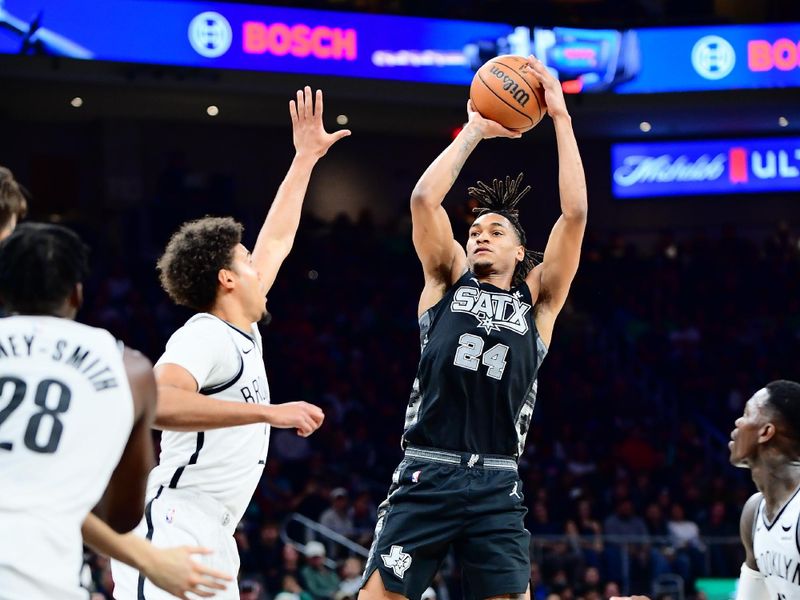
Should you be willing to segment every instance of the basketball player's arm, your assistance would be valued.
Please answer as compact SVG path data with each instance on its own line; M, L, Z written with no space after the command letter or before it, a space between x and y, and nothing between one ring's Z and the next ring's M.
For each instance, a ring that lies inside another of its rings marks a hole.
M225 581L231 581L232 577L211 569L192 559L192 555L201 554L210 554L211 550L205 548L184 546L162 549L154 546L146 540L132 533L124 534L117 533L91 512L83 522L82 531L85 544L97 552L126 564L142 572L153 584L175 596L183 599L187 598L186 593L191 592L202 597L210 597L214 595L213 590L225 590Z
M769 596L763 576L758 569L753 548L753 527L759 503L762 497L759 492L750 497L743 508L740 523L740 535L745 551L745 561L741 567L739 581L737 588L736 600L767 600Z
M552 229L546 246L542 263L531 272L527 279L533 295L537 300L537 310L536 323L545 344L549 345L555 320L565 302L572 282L578 269L582 242L586 225L588 209L587 190L583 166L560 84L537 59L531 57L529 61L533 69L534 74L544 87L548 111L553 121L556 133L559 165L559 184L561 215Z
M323 104L322 90L317 90L315 107L311 88L307 86L302 90L297 90L297 99L289 102L289 109L293 131L293 141L296 152L290 167L280 186L261 229L252 253L253 264L260 274L266 293L271 288L280 267L291 250L299 224L303 202L314 166L335 142L351 134L350 130L342 130L332 133L327 133L322 122Z
M93 511L115 531L122 533L132 530L139 522L143 516L147 475L152 467L154 454L151 435L151 430L155 413L157 391L150 361L138 352L125 348L123 358L134 403L134 423L127 443L119 462L112 475L101 500Z
M471 102L467 102L468 122L452 142L430 165L419 179L411 195L412 235L414 246L423 267L425 286L420 300L419 315L440 299L444 293L463 273L466 267L466 255L464 249L456 242L448 215L442 206L443 200L454 184L467 159L481 140L496 137L520 138L521 134L504 128L499 124L484 118L472 108Z
M304 402L292 402L280 404L265 404L227 401L200 394L197 382L188 370L176 364L168 363L156 366L155 375L158 386L159 398L155 421L155 427L162 430L194 432L248 424L265 423L280 428L296 429L298 434L304 437L311 435L323 423L324 415L320 408L312 404Z

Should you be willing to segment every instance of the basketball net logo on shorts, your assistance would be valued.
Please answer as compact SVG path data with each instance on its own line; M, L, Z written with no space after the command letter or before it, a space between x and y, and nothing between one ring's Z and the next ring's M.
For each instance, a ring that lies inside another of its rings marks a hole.
M233 36L230 24L224 16L216 12L208 11L199 14L193 18L189 25L188 32L189 41L196 52L205 58L218 58L227 52L231 45Z
M461 287L455 292L451 306L451 311L472 314L479 322L479 327L484 328L487 334L493 330L508 329L522 335L526 334L529 328L525 316L531 308L530 304L520 301L520 294L492 293L472 287Z
M382 554L381 557L385 566L392 569L394 574L399 578L403 579L405 571L411 566L412 560L411 556L407 553L403 552L403 546L392 545L389 554Z

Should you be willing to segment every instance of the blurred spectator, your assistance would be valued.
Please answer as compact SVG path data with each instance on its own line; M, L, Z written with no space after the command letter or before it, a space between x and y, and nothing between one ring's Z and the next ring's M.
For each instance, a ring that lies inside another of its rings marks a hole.
M321 514L319 522L324 526L345 537L352 537L354 534L354 526L352 516L350 512L349 495L346 489L341 487L337 487L331 491L330 498L332 505Z
M343 562L340 570L341 580L338 591L347 596L356 598L361 585L361 577L363 572L364 566L363 562L358 558L350 557Z
M316 541L311 541L306 544L304 553L307 565L301 568L301 579L304 589L308 591L315 600L331 600L339 588L340 580L337 574L329 569L325 565L326 552L323 543Z

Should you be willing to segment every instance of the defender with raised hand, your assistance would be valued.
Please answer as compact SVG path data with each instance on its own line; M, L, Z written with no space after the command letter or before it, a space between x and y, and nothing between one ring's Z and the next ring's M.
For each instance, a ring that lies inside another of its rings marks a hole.
M564 304L578 265L587 215L586 185L581 160L560 85L537 59L529 57L531 68L543 85L549 113L555 125L559 159L559 183L562 213L552 230L543 257L525 249L526 237L518 219L517 205L530 189L521 187L521 177L479 184L468 192L480 202L465 250L456 242L442 202L471 152L481 140L494 137L516 138L520 135L482 117L468 104L469 123L429 167L418 181L411 198L414 244L424 272L425 283L418 306L422 355L407 411L403 442L406 456L395 471L388 498L379 507L375 538L365 571L360 600L405 597L418 600L431 581L451 546L461 562L467 598L527 597L530 572L529 534L524 528L525 509L517 466L528 430L536 396L538 370L549 345L556 318Z
M205 218L185 224L172 236L158 264L162 285L174 301L198 312L173 334L155 368L159 397L155 426L163 430L160 463L149 476L145 518L136 531L158 546L199 545L215 551L205 559L215 570L236 575L239 561L233 533L262 474L267 455L270 427L293 428L306 437L321 426L324 416L320 408L302 401L271 405L257 323L265 314L265 298L292 246L299 223L303 199L314 166L335 142L351 133L345 129L329 135L322 124L322 91L316 91L316 104L308 86L289 104L296 154L261 229L252 254L241 243L242 226L230 218ZM114 561L112 565L117 600L171 598L145 580L144 575ZM238 598L238 592L232 584L220 598Z

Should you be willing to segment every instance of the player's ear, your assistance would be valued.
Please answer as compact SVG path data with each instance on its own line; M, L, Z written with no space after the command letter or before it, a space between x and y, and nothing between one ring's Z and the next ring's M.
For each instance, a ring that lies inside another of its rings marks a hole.
M218 271L218 282L222 287L227 289L231 289L235 286L234 275L233 271L223 268Z
M521 262L525 257L525 248L523 245L519 245L517 248L516 258L517 262Z
M775 436L776 432L776 428L774 424L769 422L764 425L760 428L758 442L761 443L765 443L770 440Z
M68 299L68 303L70 307L74 309L77 314L78 309L79 310L83 303L84 295L84 290L82 282L78 282L74 287Z

